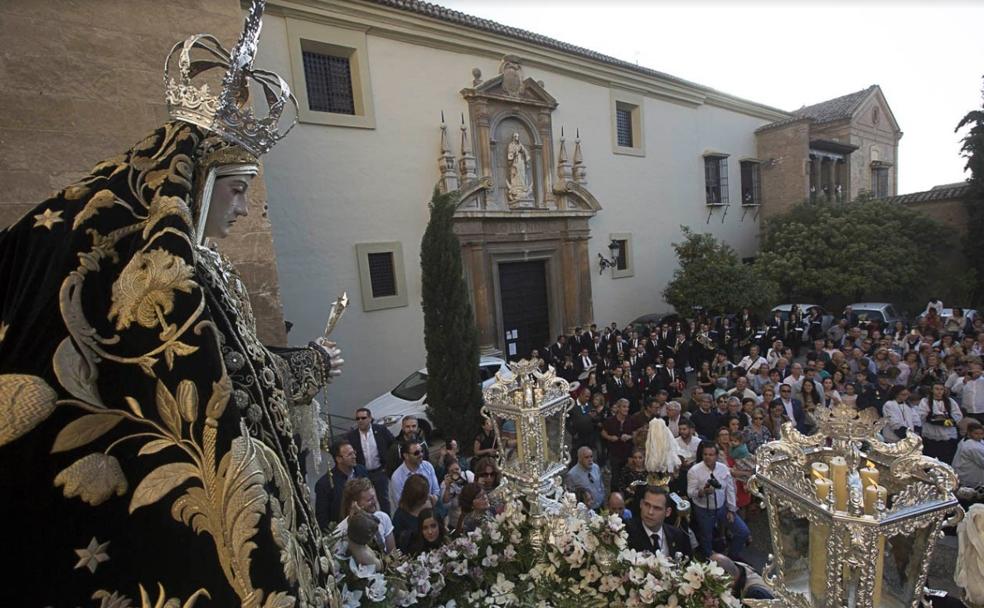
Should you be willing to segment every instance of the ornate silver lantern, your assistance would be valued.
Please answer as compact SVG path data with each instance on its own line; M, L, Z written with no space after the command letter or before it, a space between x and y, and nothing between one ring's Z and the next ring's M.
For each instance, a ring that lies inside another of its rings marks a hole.
M830 409L819 407L814 414L820 430L815 435L803 436L789 422L783 426L780 440L766 444L757 450L757 470L749 485L762 498L767 510L773 549L764 573L778 600L746 600L752 607L835 608L918 608L923 605L923 594L932 553L942 525L954 525L964 514L953 494L958 481L951 467L922 454L922 438L911 434L898 443L886 444L876 437L884 422L871 409L860 412L846 405Z
M501 450L501 463L503 474L519 493L529 498L536 496L551 497L558 488L556 478L565 471L568 457L565 436L565 424L567 413L573 402L569 395L570 387L567 381L555 375L553 367L546 372L540 372L536 361L523 360L508 364L512 374L497 373L495 383L485 389L483 413L492 419Z

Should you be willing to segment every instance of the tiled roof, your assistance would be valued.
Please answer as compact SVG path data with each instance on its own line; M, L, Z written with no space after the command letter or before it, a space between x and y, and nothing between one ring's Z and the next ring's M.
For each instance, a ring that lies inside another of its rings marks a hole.
M787 125L797 121L807 119L816 124L821 124L837 120L850 118L858 107L878 85L872 85L868 88L829 100L801 108L792 112L792 117L761 126L756 132Z
M712 88L665 73L622 60L582 47L571 44L533 32L509 26L487 19L474 16L421 0L363 0L367 2L430 17L454 24L468 27L503 36L607 64L612 66L668 81L678 83L705 92L713 93L736 99L741 99ZM742 100L776 112L785 113L785 111L761 103L748 100Z
M970 190L970 186L965 182L963 183L938 186L926 191L912 193L879 199L891 203L904 204L930 202L944 200L959 199L965 197Z
M794 116L809 118L818 123L824 123L842 119L851 118L861 103L878 85L873 85L865 89L829 100L801 108L792 112Z

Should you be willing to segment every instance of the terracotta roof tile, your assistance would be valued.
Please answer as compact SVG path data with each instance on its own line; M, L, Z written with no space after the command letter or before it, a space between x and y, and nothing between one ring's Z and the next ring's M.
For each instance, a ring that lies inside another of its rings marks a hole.
M880 199L886 202L900 204L920 203L964 198L969 192L970 186L966 183L960 183L934 187L930 190L893 196Z

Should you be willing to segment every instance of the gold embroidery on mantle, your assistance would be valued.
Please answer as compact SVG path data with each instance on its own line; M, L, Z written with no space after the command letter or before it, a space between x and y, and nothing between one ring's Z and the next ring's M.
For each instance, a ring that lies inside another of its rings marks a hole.
M99 564L108 561L110 558L106 551L111 541L100 543L95 536L93 537L86 548L80 549L76 549L75 552L80 559L73 569L88 568L91 573L95 573Z
M50 231L55 224L65 221L60 217L63 212L62 210L55 211L49 208L44 211L43 213L34 215L35 221L35 228L41 227L46 228Z
M0 377L0 446L5 445L27 433L50 416L54 410L57 396L53 389L42 379L36 376L21 374L7 374Z
M158 582L158 596L155 601L151 601L150 597L142 585L138 585L140 594L140 608L193 608L200 597L211 598L206 589L201 588L196 591L183 603L177 598L167 598L164 587ZM92 595L92 599L100 601L99 608L137 608L131 599L116 592L111 592L103 590L99 590Z

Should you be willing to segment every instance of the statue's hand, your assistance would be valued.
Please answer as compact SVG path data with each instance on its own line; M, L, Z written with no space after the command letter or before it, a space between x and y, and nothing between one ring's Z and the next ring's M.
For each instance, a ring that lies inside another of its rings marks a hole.
M330 341L323 337L318 337L312 344L320 350L327 359L329 363L328 382L341 374L341 368L345 362L341 355L341 351L334 341Z

